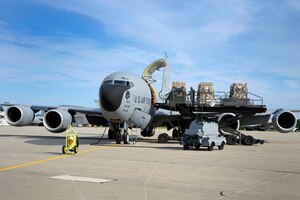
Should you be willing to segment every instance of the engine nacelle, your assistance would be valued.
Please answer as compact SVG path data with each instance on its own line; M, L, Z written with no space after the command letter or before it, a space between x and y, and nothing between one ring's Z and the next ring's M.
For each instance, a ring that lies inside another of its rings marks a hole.
M147 127L141 131L141 135L144 137L150 137L154 136L155 132L155 131L153 127Z
M32 109L26 106L23 106L19 105L17 106L12 106L6 109L5 114L5 118L8 123L13 126L25 126L31 124L35 117L35 115Z
M233 123L231 120L232 119L236 116L234 113L223 113L218 117L218 121L219 129L220 134L225 135L230 134L230 132L228 132L228 129L226 130L228 127L233 129L235 130L239 130L240 126L240 122L239 120L235 120Z
M283 133L287 133L293 131L297 124L297 118L294 113L290 112L292 111L282 110L280 110L275 113L274 114L272 118L272 124L275 129L279 132Z
M72 123L72 117L70 113L64 110L54 109L52 110L50 110L46 113L45 114L43 118L43 123L46 129L51 132L55 133L59 133L64 132L67 128L68 125Z

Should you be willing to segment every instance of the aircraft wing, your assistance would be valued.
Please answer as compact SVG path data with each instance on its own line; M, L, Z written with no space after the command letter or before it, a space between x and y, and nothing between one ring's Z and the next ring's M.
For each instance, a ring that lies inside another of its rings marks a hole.
M1 105L5 108L16 107L27 107L33 110L34 112L35 113L41 111L48 111L54 109L58 109L65 110L70 112L86 114L102 116L102 112L101 111L99 108L91 108L79 106L69 105L50 106L44 105L27 105L13 104L9 104L5 103L7 104L0 104Z
M65 110L70 112L86 114L93 115L102 116L101 110L98 108L92 108L76 106L69 105L53 106L40 106L34 105L30 107L32 108L31 109L35 111L48 111L54 109L60 109Z
M300 110L291 110L291 112L300 112Z
M6 104L0 104L4 107L5 113L5 117L8 123L14 126L24 126L32 124L35 119L35 113L42 111L46 112L43 118L43 123L46 129L51 132L58 133L65 131L68 125L74 122L74 115L78 113L84 114L90 124L101 125L107 125L107 120L103 116L101 110L98 108L92 108L76 106L68 105L52 106L36 105L32 105Z
M262 125L264 127L274 127L278 132L284 133L291 132L296 126L297 122L297 118L293 112L299 111L297 110L290 111L288 110L279 109L271 114L263 113L249 113L247 112L241 113L217 112L202 112L186 114L177 112L164 111L158 111L155 115L150 125L150 126L154 127L163 126L167 126L168 130L177 126L179 126L184 129L188 128L191 122L192 121L197 119L203 121L209 122L213 122L217 123L223 127L229 127L239 131L240 126Z

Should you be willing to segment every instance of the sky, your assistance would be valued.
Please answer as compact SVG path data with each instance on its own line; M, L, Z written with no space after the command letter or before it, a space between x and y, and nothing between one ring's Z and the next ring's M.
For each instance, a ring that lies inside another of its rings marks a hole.
M100 84L107 75L116 71L128 71L140 76L145 68L153 61L164 57L164 50L168 55L168 60L171 70L171 81L185 81L187 86L197 88L200 82L213 82L215 90L229 92L230 85L235 82L247 83L249 92L263 97L263 103L270 109L282 108L293 109L300 109L300 8L300 0L190 0L186 1L172 0L91 0L87 1L77 0L0 0L0 102L7 102L30 105L60 105L64 104L94 107ZM153 86L159 91L162 70L154 74L157 81Z

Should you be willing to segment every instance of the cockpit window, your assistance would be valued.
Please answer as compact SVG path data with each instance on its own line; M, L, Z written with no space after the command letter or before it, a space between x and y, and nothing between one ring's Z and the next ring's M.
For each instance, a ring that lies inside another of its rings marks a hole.
M126 81L116 80L114 80L114 85L126 85Z
M131 88L135 86L134 85L132 82L120 80L114 80L113 84L116 85L121 85L126 86Z
M129 82L129 84L130 88L134 87L134 84L131 82Z
M103 85L112 84L112 80L105 80L103 83Z

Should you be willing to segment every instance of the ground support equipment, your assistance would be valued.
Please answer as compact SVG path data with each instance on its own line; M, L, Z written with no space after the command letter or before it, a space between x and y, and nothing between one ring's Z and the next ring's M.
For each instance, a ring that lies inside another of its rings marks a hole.
M226 143L226 141L225 137L219 135L218 130L216 129L214 130L211 128L212 126L217 127L217 124L213 123L206 123L195 121L194 120L191 124L189 129L186 129L184 133L180 142L181 145L183 145L183 149L186 150L190 149L193 147L197 149L201 147L206 147L209 151L213 150L215 146L218 146L219 150L223 150ZM209 128L204 128L204 126L209 126Z
M62 148L62 153L65 154L76 154L78 152L79 144L79 140L76 132L72 127L71 125L68 125L68 127L66 131L66 136L65 143Z

